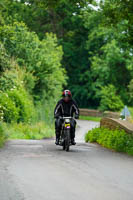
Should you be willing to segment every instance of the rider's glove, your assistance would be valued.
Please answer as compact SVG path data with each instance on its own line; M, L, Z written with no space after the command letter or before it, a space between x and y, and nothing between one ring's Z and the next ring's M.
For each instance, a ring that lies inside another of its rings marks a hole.
M79 115L75 114L75 119L79 119Z

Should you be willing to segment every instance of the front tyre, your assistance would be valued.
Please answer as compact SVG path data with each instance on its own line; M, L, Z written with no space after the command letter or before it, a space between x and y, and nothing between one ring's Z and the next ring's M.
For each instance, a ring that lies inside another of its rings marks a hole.
M65 150L66 149L65 140L63 143L63 150Z
M70 129L66 130L65 144L65 150L68 151L69 151L70 143Z

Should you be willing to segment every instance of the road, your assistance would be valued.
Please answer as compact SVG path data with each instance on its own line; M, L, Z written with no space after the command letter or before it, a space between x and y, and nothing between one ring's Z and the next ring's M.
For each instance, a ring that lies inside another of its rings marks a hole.
M96 144L84 143L84 135L86 131L98 125L96 122L80 121L79 119L76 137L77 145L75 146L71 146L70 152L66 152L61 149L61 147L53 145L55 140L51 139L36 141L38 140L14 140L8 141L4 148L0 150L0 200L133 200L133 158L123 154L113 152L102 147Z

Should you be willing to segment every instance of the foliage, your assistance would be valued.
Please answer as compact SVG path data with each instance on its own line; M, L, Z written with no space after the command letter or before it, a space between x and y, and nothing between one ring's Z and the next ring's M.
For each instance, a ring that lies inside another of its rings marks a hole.
M0 42L0 72L6 71L5 70L10 68L10 61L9 63L10 57L7 53L3 44Z
M110 0L104 0L106 1L101 1L101 5L100 5L102 12L104 15L104 19L103 21L104 25L109 26L107 27L111 26L118 27L118 23L119 24L127 23L126 24L124 32L126 39L127 42L133 45L133 27L132 29L133 21L132 11L133 1L131 0L119 0L110 2Z
M100 122L101 118L99 117L86 116L82 116L80 115L79 119L83 120L87 120L92 121Z
M29 124L25 123L21 123L17 124L17 123L10 124L6 124L6 128L5 129L9 136L9 139L40 139L49 138L54 136L54 130L53 126L51 126L47 125L44 121L40 121L40 122Z
M5 142L8 137L8 135L5 129L5 123L4 125L1 121L0 124L0 147L2 147L3 146Z
M100 106L101 109L119 110L123 103L127 105L132 105L133 54L133 25L132 8L133 2L125 0L111 1L109 0L101 1L99 9L95 9L92 5L96 6L98 1L92 0L85 1L83 0L56 0L41 1L31 0L21 0L17 1L7 0L1 0L0 3L0 93L7 102L7 106L1 98L2 106L6 106L7 110L11 109L12 116L8 122L15 121L19 122L28 120L28 109L36 111L31 111L33 118L37 121L42 119L48 123L53 123L53 110L55 105L61 94L62 88L68 88L73 92L73 97L77 102L80 107L97 108ZM105 90L105 85L108 92L111 91L109 96ZM7 113L2 110L0 116L3 117L3 112ZM34 100L35 109L33 105L32 99ZM26 107L26 100L29 107Z
M72 29L74 22L75 15L72 13L74 13L78 14L82 8L86 7L88 3L89 2L87 2L83 0L73 0L75 1L67 0L49 0L45 1L27 0L14 1L10 0L6 0L6 3L2 0L4 5L5 5L6 9L3 8L5 7L1 7L1 12L3 12L3 17L8 24L11 23L11 24L15 21L21 22L22 21L33 31L37 33L41 39L44 37L44 33L48 32L52 32L61 37L63 37L65 33L67 33L68 30ZM90 3L94 0L89 0Z
M133 123L133 107L128 107L129 109L129 111L131 115L132 120L131 120Z
M34 107L33 103L32 98L28 93L25 88L26 84L25 81L25 77L27 74L24 70L20 69L18 65L16 64L14 60L9 60L10 62L11 67L10 70L8 69L5 70L0 77L0 95L1 115L1 119L3 119L3 121L8 122L8 123L14 121L21 122L19 121L26 122L30 122L34 115Z
M11 123L13 121L17 121L19 117L19 113L18 109L14 104L14 103L9 97L7 93L1 92L0 95L0 108L1 120L6 122Z
M18 117L17 122L24 122L31 123L32 119L33 119L35 114L33 113L35 112L33 102L31 98L28 94L24 89L25 88L20 88L22 89L16 90L17 89L12 90L7 93L9 97L12 101L16 107L18 111L19 116Z
M126 38L125 34L123 34L125 26L124 24L119 24L118 28L110 27L103 26L101 22L104 20L104 16L102 12L99 12L95 11L91 13L86 12L84 15L84 19L85 27L88 28L89 32L88 39L86 43L86 47L88 51L90 63L91 66L90 69L92 83L91 90L94 101L100 102L100 97L99 95L100 87L103 86L110 84L114 85L117 91L119 91L119 94L123 102L127 104L128 100L128 85L131 79L132 75L132 68L133 66L131 49L130 45L126 42L123 42ZM123 74L125 74L126 78L123 78Z
M45 99L41 101L40 104L37 104L36 107L37 112L36 110L37 117L36 121L44 121L49 125L51 126L51 124L54 124L54 118L53 111L55 107L58 100L57 98L58 96L54 99L52 97L50 98L46 98L45 93L44 98Z
M133 136L128 134L123 131L125 130L110 130L106 128L95 128L87 133L85 137L85 141L88 142L88 141L92 142L96 142L100 144L104 147L115 150L116 151L121 152L125 152L129 154L129 155L133 155Z
M8 0L8 6L7 13L5 13L5 19L12 24L15 20L20 22L23 21L30 29L38 34L39 38L44 39L44 33L48 32L52 32L56 34L58 39L58 43L62 45L64 54L63 59L63 65L67 71L69 77L68 86L72 91L76 100L80 106L88 106L88 99L91 99L91 88L88 79L90 80L91 76L87 74L89 64L88 57L88 53L85 47L85 43L87 39L88 35L83 23L82 17L80 14L81 10L88 6L88 2L84 1L76 1L78 0L72 1L68 0L64 1L65 0L53 1L47 1L42 2L38 1L29 1L30 4L25 4L25 1L17 1L11 2L13 1ZM37 85L36 92L40 87L40 81ZM11 17L12 15L12 20L7 18L9 12ZM80 77L85 70L85 76ZM56 74L60 73L59 69ZM88 1L92 3L92 0ZM59 77L63 77L60 74ZM87 96L87 101L85 100ZM81 87L78 86L81 85Z
M34 114L34 109L32 101L24 89L19 90L13 89L5 93L4 92L0 92L0 116L2 121L10 123L14 121L19 122L21 121L24 122L30 123L32 118Z
M65 69L62 68L61 63L63 55L62 47L58 45L58 41L54 33L45 33L48 31L43 31L43 37L41 41L38 36L35 32L30 31L29 28L21 21L29 22L29 18L31 20L33 10L30 9L29 4L27 4L23 1L13 1L13 2L9 0L5 1L2 0L0 3L0 9L1 13L0 18L0 84L0 120L6 122L11 123L11 125L7 124L7 126L13 127L13 123L20 123L15 125L17 126L25 127L25 132L27 128L28 133L23 138L40 138L47 135L46 132L47 131L50 137L49 131L53 130L50 125L53 124L53 110L57 100L61 93L62 85L66 83L66 74ZM36 131L38 131L37 126L41 128L41 132L35 134ZM31 128L33 121L38 124ZM42 119L42 117L44 121L39 125L39 123ZM27 124L20 125L22 122ZM17 133L14 128L14 133L17 134ZM33 98L34 100L35 106L33 103ZM32 24L30 20L30 24Z
M128 90L129 94L129 101L130 105L132 105L133 107L133 80L132 78L128 86L129 92Z
M66 70L69 78L67 88L72 89L73 96L78 103L80 107L92 107L96 108L100 105L101 98L99 94L100 87L110 84L114 85L120 97L125 104L128 104L129 95L128 90L128 86L132 77L133 72L132 57L133 50L128 33L132 33L130 24L132 16L129 14L127 17L123 9L125 5L124 1L115 1L117 2L106 0L100 4L100 9L96 10L92 8L92 4L97 5L96 1L76 1L65 0L53 1L23 1L16 1L6 0L5 2L2 0L2 6L0 9L5 23L0 30L0 38L9 54L16 57L19 65L26 67L26 71L30 72L29 76L33 76L26 81L32 86L29 89L31 95L33 94L35 99L39 100L43 98L43 93L50 93L50 95L56 94L57 90L55 89L61 90L66 80L65 72L61 67L61 60L63 57L62 64ZM127 78L122 78L124 73ZM57 84L55 88L54 85L55 81ZM130 8L127 8L130 14ZM62 45L62 51L60 46L58 44ZM119 9L123 10L122 14ZM47 34L51 32L55 34ZM54 63L56 63L56 67L55 69ZM128 3L132 5L131 1ZM57 38L53 35L56 34Z
M119 93L119 94L124 102L127 102L128 100L128 94L127 89L129 82L131 78L131 73L130 75L129 67L133 68L132 67L132 57L130 56L128 51L122 50L118 43L114 40L111 41L111 42L105 45L101 48L101 55L99 55L99 53L92 58L92 73L94 78L96 78L96 82L95 83L96 87L105 85L110 83L114 85ZM125 74L126 78L127 79L123 78L123 74Z
M119 96L117 94L115 87L112 85L107 85L109 86L102 87L101 92L101 98L100 105L99 109L104 111L108 110L113 111L120 111L124 106L124 105L121 100Z
M4 45L10 55L15 57L17 62L19 66L21 66L33 75L36 78L33 78L30 82L28 77L27 81L31 86L32 89L33 87L33 92L34 96L38 99L39 98L41 99L44 91L49 92L51 96L52 94L57 90L62 88L62 84L65 84L65 80L66 78L65 74L65 70L61 68L61 61L63 53L62 50L61 46L58 46L56 36L51 33L52 34L46 34L45 38L41 41L39 39L37 35L33 32L29 32L28 28L22 23L14 23L13 27L10 25L6 25L0 28L0 37L2 42L4 42Z

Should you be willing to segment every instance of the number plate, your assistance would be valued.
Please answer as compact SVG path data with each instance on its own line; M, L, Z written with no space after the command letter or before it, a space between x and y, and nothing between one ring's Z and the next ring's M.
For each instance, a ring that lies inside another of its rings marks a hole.
M65 127L69 128L68 127L70 128L70 124L65 124Z

